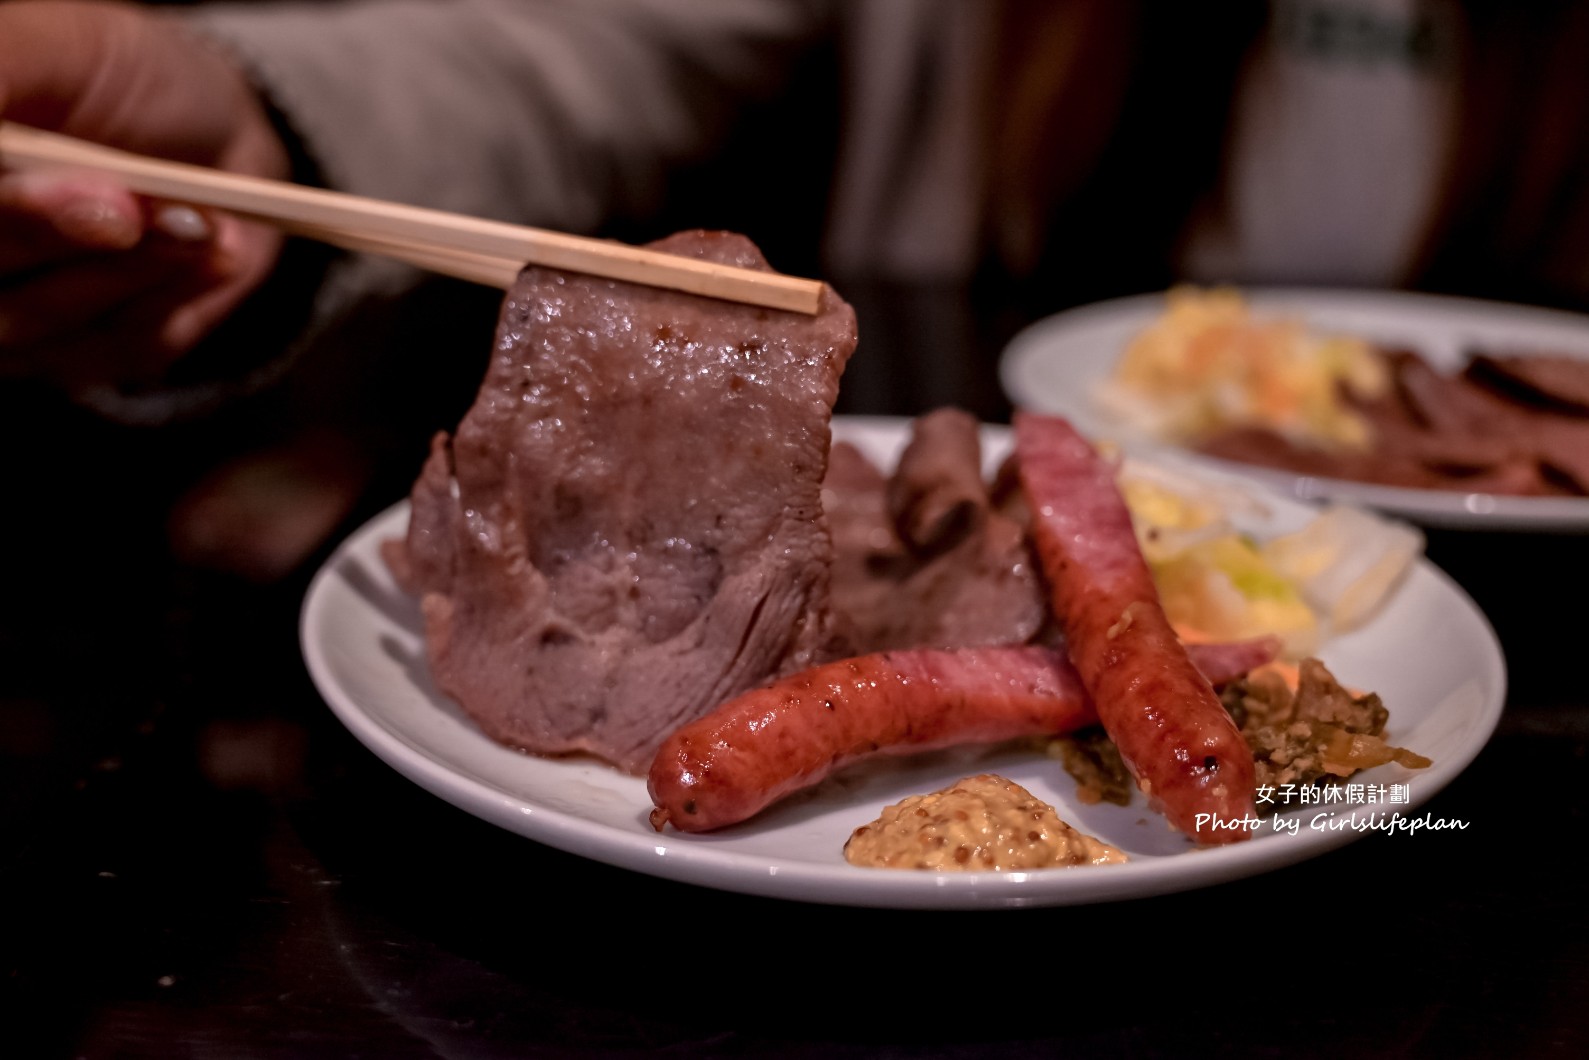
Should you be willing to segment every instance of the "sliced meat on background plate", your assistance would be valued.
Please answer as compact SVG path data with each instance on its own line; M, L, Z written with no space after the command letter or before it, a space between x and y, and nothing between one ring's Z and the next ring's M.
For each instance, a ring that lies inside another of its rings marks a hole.
M1469 377L1495 389L1508 391L1523 400L1581 415L1589 415L1589 359L1545 354L1520 354L1510 355L1481 353L1474 356L1465 371Z
M1383 397L1353 402L1374 430L1374 444L1366 451L1331 450L1299 444L1266 429L1238 428L1218 433L1197 447L1212 456L1311 475L1403 487L1457 490L1520 496L1589 495L1589 420L1576 403L1589 400L1589 362L1549 356L1477 356L1463 372L1450 376L1437 371L1417 354L1407 351L1385 352L1394 385Z

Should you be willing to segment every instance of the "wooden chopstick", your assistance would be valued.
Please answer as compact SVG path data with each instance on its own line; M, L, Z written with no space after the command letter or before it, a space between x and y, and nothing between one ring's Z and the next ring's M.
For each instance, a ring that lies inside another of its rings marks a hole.
M494 288L505 289L511 287L524 264L508 258L479 254L431 245L396 241L319 226L279 221L278 226L288 233L316 240L356 252L377 255L403 261L422 269Z
M0 122L0 165L16 169L66 165L114 174L136 193L194 205L214 207L347 248L397 257L451 276L469 271L463 278L506 288L523 265L532 264L777 309L816 314L823 285L818 281L686 258L620 243L504 223L147 157L8 122Z

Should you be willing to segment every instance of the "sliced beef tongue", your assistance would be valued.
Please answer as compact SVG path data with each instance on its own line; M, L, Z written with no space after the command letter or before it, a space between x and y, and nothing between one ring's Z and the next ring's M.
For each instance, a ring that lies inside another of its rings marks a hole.
M829 646L828 591L831 543L821 504L832 404L857 335L853 311L829 289L817 317L773 311L535 268L525 270L504 304L491 365L475 402L451 440L439 438L413 491L410 533L387 551L393 570L422 601L431 671L438 685L495 739L539 754L587 753L642 773L664 735L740 692L816 662ZM654 243L656 249L737 266L768 267L751 242L732 234L692 232Z
M1589 415L1589 358L1539 353L1519 353L1515 354L1479 353L1472 358L1464 372L1468 377L1524 401L1578 415Z
M980 464L980 424L972 414L956 408L940 408L913 422L911 437L887 486L887 503L901 541L916 554L927 554L948 549L979 528L989 506L989 491Z
M913 422L911 440L891 476L881 472L856 450L836 445L823 495L836 540L832 605L855 654L906 648L964 648L1026 644L1046 621L1047 607L1022 524L994 507L983 474L976 420L959 410L940 409Z
M1398 384L1438 436L1424 462L1434 464L1444 455L1446 464L1473 466L1480 463L1471 453L1488 449L1494 466L1527 464L1549 470L1558 480L1568 483L1579 494L1589 493L1589 419L1546 409L1530 409L1487 384L1484 370L1446 378L1425 366L1412 366L1398 374ZM1527 492L1546 492L1530 488Z

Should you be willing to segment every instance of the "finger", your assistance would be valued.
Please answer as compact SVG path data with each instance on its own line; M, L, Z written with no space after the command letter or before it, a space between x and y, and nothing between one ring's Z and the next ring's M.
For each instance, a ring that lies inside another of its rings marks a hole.
M119 303L98 316L85 320L79 329L54 335L50 340L0 355L0 363L14 373L48 381L70 395L81 395L99 390L129 386L139 387L154 382L175 356L161 346L165 323L176 309L168 292L158 289Z
M118 387L140 388L157 384L169 369L208 329L195 321L194 284L190 281L173 281L124 303L95 321L92 328L49 345L47 361L39 375L56 383L69 394L80 395L95 388ZM200 302L214 296L214 291L206 291Z
M54 381L69 393L79 394L97 387L152 384L158 381L175 361L192 348L254 290L269 267L280 236L268 229L221 217L216 241L204 245L203 266L163 273L158 283L129 297L88 321L77 331L63 331L54 338L21 351L32 374Z
M0 174L0 276L36 268L94 251L123 250L136 246L145 233L144 208L136 197L112 178L82 172L58 170L41 170Z
M229 285L236 270L229 249L216 245L216 225L206 213L183 204L144 200L145 236L136 251L126 255L78 257L66 265L34 273L33 278L0 286L0 346L46 342L54 335L74 331L108 313L117 302L162 285L184 271L191 277L187 285L197 299L205 289Z
M139 198L107 178L90 175L38 171L21 174L0 175L0 276L67 260L89 252L126 249L139 243L168 243L184 248L215 239L215 225L209 214L189 205Z
M178 353L184 352L200 341L263 283L278 261L283 241L282 233L272 227L224 215L207 218L214 226L214 238L208 245L207 271L202 278L196 275L185 286L179 282L172 284L171 293L178 302L162 328L161 344L164 349Z
M165 286L182 273L212 281L205 246L164 246L83 258L35 274L0 289L0 347L26 359L30 348L42 346L83 330L128 301Z

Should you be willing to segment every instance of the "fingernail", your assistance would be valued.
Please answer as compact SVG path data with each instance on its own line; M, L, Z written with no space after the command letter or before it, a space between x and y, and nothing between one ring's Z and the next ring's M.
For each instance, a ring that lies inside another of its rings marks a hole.
M129 247L135 244L141 236L138 220L108 202L93 198L78 198L65 205L57 216L56 226L64 234L81 242L111 247Z
M167 236L185 242L202 242L212 238L214 230L209 221L198 211L188 206L169 204L158 208L153 217L153 225Z

